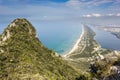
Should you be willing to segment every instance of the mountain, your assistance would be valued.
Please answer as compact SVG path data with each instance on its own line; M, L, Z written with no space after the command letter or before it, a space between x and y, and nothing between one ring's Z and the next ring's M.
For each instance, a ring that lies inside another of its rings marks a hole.
M23 18L18 18L11 22L8 26L0 36L0 79L3 80L74 80L78 78L75 78L79 76L79 72L77 71L69 64L53 51L45 47L44 46L39 40L37 37L35 28L34 28L30 22Z

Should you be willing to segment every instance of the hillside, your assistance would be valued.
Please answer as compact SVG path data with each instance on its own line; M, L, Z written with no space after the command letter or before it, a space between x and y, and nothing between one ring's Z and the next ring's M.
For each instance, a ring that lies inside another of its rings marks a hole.
M65 61L58 55L53 51L48 49L49 48L44 47L37 37L36 34L36 32L34 28L30 22L23 18L19 19L16 19L12 22L8 26L4 31L0 37L0 79L3 80L75 80L79 75L79 73Z

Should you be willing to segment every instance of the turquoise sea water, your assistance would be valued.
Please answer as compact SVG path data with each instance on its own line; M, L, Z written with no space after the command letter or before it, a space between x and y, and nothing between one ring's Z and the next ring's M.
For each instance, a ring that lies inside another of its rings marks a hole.
M65 53L67 53L73 46L79 37L81 33L82 29L82 26L80 22L64 21L60 21L62 22L44 22L40 23L40 27L36 27L38 35L39 38L42 43L47 47L55 51L60 54Z

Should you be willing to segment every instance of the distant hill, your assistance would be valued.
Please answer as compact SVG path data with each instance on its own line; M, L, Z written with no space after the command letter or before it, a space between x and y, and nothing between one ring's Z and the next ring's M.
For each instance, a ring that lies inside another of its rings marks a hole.
M23 18L16 19L12 22L8 26L1 35L0 38L0 80L75 80L79 75L79 73L65 61L58 55L53 51L43 46L42 44L37 37L35 29L30 22Z

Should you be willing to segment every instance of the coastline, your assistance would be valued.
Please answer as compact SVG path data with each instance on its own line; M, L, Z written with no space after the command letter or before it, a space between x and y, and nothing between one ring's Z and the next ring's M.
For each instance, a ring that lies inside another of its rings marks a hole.
M79 38L78 38L76 42L73 46L71 50L69 52L62 55L65 59L69 54L73 53L76 49L78 49L79 46L78 45L82 39L82 38L84 35L84 25L82 25L82 33L81 33Z

